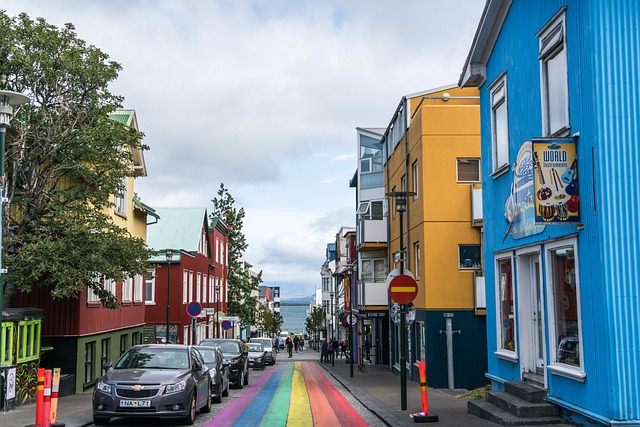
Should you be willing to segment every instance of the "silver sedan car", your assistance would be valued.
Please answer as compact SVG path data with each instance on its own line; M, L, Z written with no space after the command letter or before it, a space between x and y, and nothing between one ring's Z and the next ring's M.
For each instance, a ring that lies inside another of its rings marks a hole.
M183 345L150 344L134 346L127 350L113 366L108 362L104 367L109 370L97 382L93 395L93 422L98 425L107 425L112 417L178 418L186 425L193 424L197 411L207 412L211 411L211 394L210 377L202 356L194 347Z

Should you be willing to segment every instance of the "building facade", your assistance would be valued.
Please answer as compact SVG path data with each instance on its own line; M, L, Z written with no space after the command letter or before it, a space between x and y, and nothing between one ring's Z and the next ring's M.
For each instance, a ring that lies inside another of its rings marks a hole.
M384 212L388 219L389 246L388 257L389 271L398 270L402 264L404 273L413 275L418 285L418 293L407 316L408 334L407 371L409 379L418 380L419 374L416 361L425 361L429 371L428 386L472 389L486 384L486 348L484 312L477 305L475 295L476 278L483 275L481 256L481 224L474 220L472 205L473 191L480 181L480 151L479 98L477 89L462 89L454 85L404 96L381 140L384 151L385 193L407 192L406 206L399 210L394 196L387 197ZM391 323L390 361L394 370L400 371L400 315L394 314ZM397 313L399 308L392 302L391 311ZM453 337L445 333L449 328Z
M529 381L547 390L547 400L560 406L566 417L583 425L640 425L640 333L637 328L640 309L640 266L634 257L640 250L638 237L639 175L638 126L640 115L638 107L640 34L637 28L640 6L637 2L609 1L530 1L488 0L460 79L460 85L481 89L483 203L485 227L484 239L487 292L488 377L494 390L502 390L508 381Z

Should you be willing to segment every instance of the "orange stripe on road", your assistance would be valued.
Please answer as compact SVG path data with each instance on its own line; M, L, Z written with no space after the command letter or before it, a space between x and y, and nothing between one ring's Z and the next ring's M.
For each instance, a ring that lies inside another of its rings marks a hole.
M315 372L310 368L310 364L306 363L303 366L304 376L311 406L313 421L313 425L319 427L335 427L341 425L333 410L329 402L315 376L319 374L319 372Z

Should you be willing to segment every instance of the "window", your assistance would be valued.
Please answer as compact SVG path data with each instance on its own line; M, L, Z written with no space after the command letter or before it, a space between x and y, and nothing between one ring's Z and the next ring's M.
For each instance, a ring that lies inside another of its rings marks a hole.
M357 213L358 215L362 215L363 219L372 220L383 220L383 200L375 201L364 202L360 203Z
M116 291L115 282L113 279L105 279L104 282L104 289L109 292L113 295L115 296Z
M188 298L187 302L192 302L194 293L193 291L194 281L194 273L193 271L189 271L187 287Z
M88 284L87 287L87 302L89 303L93 303L101 301L99 297L96 293L92 287ZM103 286L102 285L102 281L100 276L94 274L92 281L95 284L99 287Z
M488 88L491 94L491 115L492 137L492 151L493 173L497 173L507 168L509 164L509 139L507 101L507 86L506 73L502 73Z
M570 370L582 369L583 352L581 335L580 304L579 284L574 241L556 243L548 248L547 257L549 281L550 285L550 318L552 338L552 361Z
M101 350L100 365L101 367L105 365L109 360L110 344L110 338L106 338L101 340ZM106 371L103 367L103 371L105 371L106 373Z
M498 351L516 352L515 320L514 293L513 285L512 264L511 256L507 258L497 259L496 263L497 281L497 287L496 295L498 299L497 307L498 311Z
M123 177L120 183L120 187L114 197L114 210L117 214L125 216L127 215L127 200L126 202L127 196L127 177Z
M195 292L195 300L193 301L200 302L201 302L201 284L202 276L200 272L199 271L196 275L196 282L195 287L196 285Z
M480 173L480 159L457 159L457 182L481 182Z
M41 324L41 320L33 320L29 321L20 321L18 324L17 349L17 362L20 363L32 360L38 359L40 355L40 344Z
M142 344L141 333L137 331L136 332L132 332L132 345L135 345Z
M418 161L415 161L412 166L412 170L413 188L412 190L415 194L413 199L417 199L419 192L419 178Z
M543 131L544 136L556 136L566 133L570 127L569 120L568 91L568 81L565 26L565 14L563 9L536 35L539 40L539 53L541 80Z
M386 276L385 259L363 259L362 262L362 269L361 276L362 280L370 282L386 282Z
M120 336L120 355L121 355L129 348L128 341L128 335L126 334L124 334Z
M137 302L141 302L142 300L143 285L142 281L143 277L141 275L137 275L133 277L134 287L134 301Z
M202 277L202 302L205 303L207 302L207 297L208 281L208 277L205 273Z
M147 274L145 277L145 304L150 305L155 305L155 270L148 270Z
M84 388L87 388L88 385L92 384L95 379L94 374L95 353L96 341L85 343L84 373Z
M360 179L360 188L368 188L383 186L383 163L382 148L380 142L373 138L362 135L360 137Z
M459 269L481 269L481 249L480 245L473 244L471 245L459 245Z
M131 302L132 298L132 279L128 277L123 278L122 287L122 301L125 302Z
M420 244L419 242L415 242L413 246L414 260L415 264L414 268L415 274L415 278L416 280L420 279L420 271L421 263L420 265L421 259L420 261L421 256L420 251Z
M183 280L182 284L183 292L183 304L187 304L189 302L188 300L189 296L188 291L188 272L185 268L185 270L183 270Z

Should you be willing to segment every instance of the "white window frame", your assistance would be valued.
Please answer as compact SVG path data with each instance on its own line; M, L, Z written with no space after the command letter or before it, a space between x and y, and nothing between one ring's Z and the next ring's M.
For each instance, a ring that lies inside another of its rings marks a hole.
M116 283L113 279L109 279L105 278L104 281L104 289L109 292L115 297L116 295Z
M195 297L194 301L199 302L201 302L201 285L202 277L200 272L197 272L196 276L195 293Z
M505 252L494 255L495 281L495 292L496 322L495 326L496 334L496 350L494 354L499 358L514 362L518 362L518 337L516 301L517 301L514 270L515 260L511 252ZM511 264L511 283L514 309L512 323L513 331L514 347L513 351L503 346L502 325L502 318L503 320L501 298L502 294L501 289L502 284L500 274L499 263L504 260L509 260Z
M183 269L183 281L182 285L183 291L183 304L187 304L188 302L188 271L185 269Z
M413 197L415 201L418 198L419 194L420 185L419 184L419 167L418 160L416 160L412 165L413 190L411 190L415 193Z
M193 290L194 284L194 273L193 271L189 271L187 289L188 295L188 299L187 303L189 303L193 301L194 289Z
M415 264L414 268L415 274L415 279L418 280L420 279L420 270L421 264L420 266L421 261L420 242L418 241L413 243L414 259Z
M95 303L100 302L100 300L99 296L95 293L91 287L91 286L87 285L87 302L90 303ZM94 275L92 279L92 281L96 283L101 286L102 286L103 279L102 277L98 275Z
M491 112L492 157L492 175L496 177L509 170L510 160L509 123L508 117L507 74L503 71L488 88L490 92ZM504 107L504 126L499 120L502 116L497 113L501 107ZM503 125L506 129L505 136L500 131ZM501 137L505 138L504 142Z
M156 287L156 270L149 270L145 278L145 286L144 293L145 305L155 305ZM150 289L151 291L150 299L147 299L147 289Z
M121 183L122 189L115 193L114 198L114 212L119 215L127 217L127 205L128 183L128 177L123 177Z
M540 85L542 113L542 132L544 136L564 136L568 135L570 129L569 106L568 68L567 59L566 30L566 23L565 14L566 8L562 8L536 35L539 41L540 81ZM555 59L562 60L558 64L563 65L564 69L559 71L564 71L563 76L559 78L556 87L562 86L562 92L553 89L553 93L562 93L564 96L562 100L564 104L558 106L564 110L560 113L564 116L559 119L559 123L553 127L551 122L550 111L551 107L550 102L554 99L549 97L549 90L550 82L548 68L548 64Z
M584 364L584 337L582 323L580 281L578 247L576 238L571 238L550 243L545 246L545 254L547 267L545 272L547 285L548 319L550 363L548 369L554 374L583 382L587 379ZM575 261L574 270L575 290L577 303L578 333L580 340L579 348L580 356L580 366L578 367L558 362L557 357L558 346L557 339L556 304L551 255L552 251L563 248L564 247L573 247Z
M134 289L134 302L142 302L143 300L143 276L138 274L136 275L135 275L133 279Z
M386 282L386 258L366 258L361 260L361 280L368 282ZM365 276L365 263L371 263L372 270L370 275L366 274ZM377 267L380 270L376 270Z
M125 277L122 282L122 301L125 302L132 302L132 279L129 277Z
M481 182L481 158L474 158L468 157L470 158L456 158L456 175L457 183L476 183ZM460 174L460 163L471 163L475 162L477 165L478 180L469 180L461 179Z

